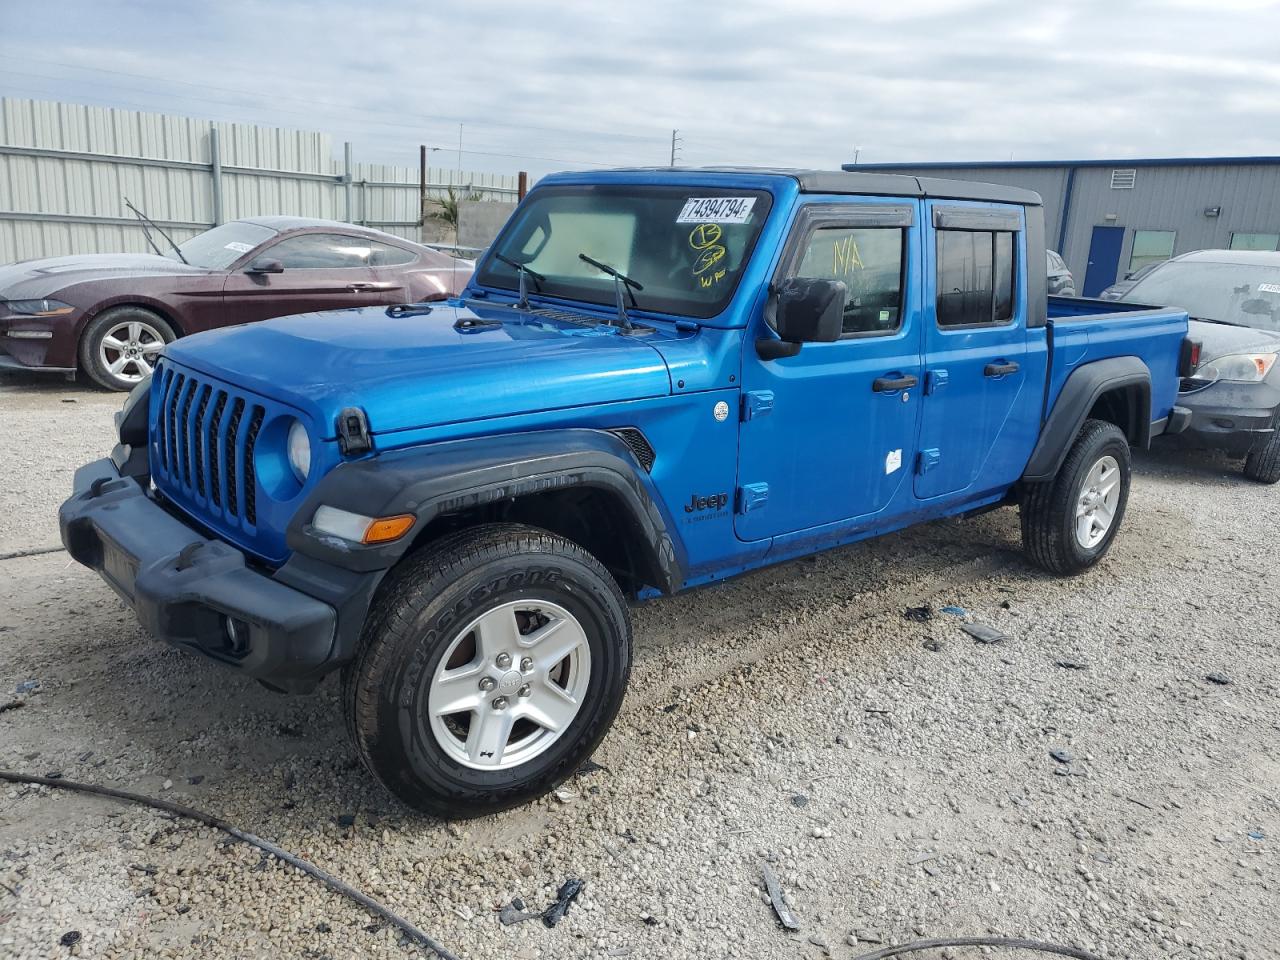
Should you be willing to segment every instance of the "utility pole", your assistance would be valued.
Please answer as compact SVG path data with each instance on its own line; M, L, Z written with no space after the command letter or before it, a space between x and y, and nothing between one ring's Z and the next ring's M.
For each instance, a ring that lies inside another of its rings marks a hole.
M670 166L675 168L677 155L679 149L678 144L682 142L682 138L678 138L678 129L672 129L670 160Z
M861 146L855 146L855 154L853 162L856 166L860 156Z
M462 176L463 130L463 123L459 122L459 135L457 160L458 182L460 185Z

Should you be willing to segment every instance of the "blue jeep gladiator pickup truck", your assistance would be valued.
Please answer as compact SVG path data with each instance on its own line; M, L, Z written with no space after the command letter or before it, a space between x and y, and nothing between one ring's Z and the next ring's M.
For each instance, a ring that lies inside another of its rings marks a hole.
M921 522L1016 504L1029 557L1052 573L1073 574L1097 562L1117 536L1130 486L1130 450L1185 422L1174 404L1188 321L1184 312L1054 300L1046 295L1043 213L1037 194L989 185L848 172L658 169L548 176L520 203L457 300L302 315L197 335L169 344L150 382L136 388L118 417L119 442L111 456L81 468L60 516L64 545L76 560L100 572L153 634L287 691L302 692L341 669L348 728L367 770L407 804L446 817L478 816L535 798L571 774L600 743L622 702L632 654L628 601L670 593Z

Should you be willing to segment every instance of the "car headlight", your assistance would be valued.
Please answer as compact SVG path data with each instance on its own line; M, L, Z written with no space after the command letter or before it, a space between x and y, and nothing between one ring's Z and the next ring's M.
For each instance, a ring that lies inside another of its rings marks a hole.
M1194 378L1198 380L1210 381L1259 382L1265 378L1276 361L1277 354L1273 353L1230 355L1216 358L1203 364L1195 371Z
M305 427L300 421L294 421L289 429L287 441L288 455L289 462L299 482L305 482L309 474L311 463L311 446L309 436Z
M65 303L50 299L8 300L5 305L10 312L18 315L40 317L52 317L65 315L71 313L75 308Z

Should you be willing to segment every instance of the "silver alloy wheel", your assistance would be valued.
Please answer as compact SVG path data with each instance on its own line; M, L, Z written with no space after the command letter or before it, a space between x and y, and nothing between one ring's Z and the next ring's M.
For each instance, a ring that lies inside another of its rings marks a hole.
M562 606L543 600L529 599L508 602L489 610L465 626L450 644L434 674L427 696L430 728L438 744L454 761L477 770L499 770L518 766L544 753L560 738L579 712L590 682L591 656L588 639L579 621Z
M165 345L165 340L159 330L144 321L128 319L109 328L99 342L99 359L104 369L113 376L135 384L151 373L158 355Z
M1086 549L1091 549L1104 539L1113 523L1120 496L1121 473L1117 460L1108 454L1097 461L1086 476L1077 502L1075 532L1078 543Z

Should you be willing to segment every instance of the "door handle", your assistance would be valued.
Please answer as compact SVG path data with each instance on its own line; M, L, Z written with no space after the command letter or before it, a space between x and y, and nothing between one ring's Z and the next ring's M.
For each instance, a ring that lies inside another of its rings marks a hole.
M872 384L872 391L877 392L892 392L916 386L919 382L917 377L913 375L907 375L900 377L877 377Z
M354 282L347 285L347 290L353 292L359 292L368 291L378 288L377 284L370 282Z
M991 378L1004 376L1017 372L1020 368L1018 362L1007 362L1005 363L989 363L984 368L984 376Z

